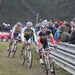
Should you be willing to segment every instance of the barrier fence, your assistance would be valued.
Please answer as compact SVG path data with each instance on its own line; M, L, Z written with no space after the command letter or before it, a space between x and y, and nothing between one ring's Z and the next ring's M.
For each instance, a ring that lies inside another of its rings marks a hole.
M51 42L49 42L49 44L51 47L51 56L57 65L58 65L70 73L74 75L75 75L75 45L66 43L63 43L59 42L61 43L56 43L57 49L58 50L54 50L53 46Z

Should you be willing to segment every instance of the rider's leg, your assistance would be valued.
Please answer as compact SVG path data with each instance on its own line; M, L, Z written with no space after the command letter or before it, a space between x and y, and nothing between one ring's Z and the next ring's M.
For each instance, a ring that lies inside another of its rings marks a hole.
M42 53L42 49L40 50L39 50L40 62L42 65L44 61L43 61L41 53ZM48 43L46 42L41 44L43 44L43 49L48 48Z
M11 38L11 40L9 44L9 48L10 47L14 39L15 38Z
M43 63L42 55L41 55L43 47L43 43L41 41L41 47L39 51L40 61L39 59L40 63L40 64L44 64Z
M13 37L12 37L9 43L9 45L7 49L9 50L12 43L14 39Z
M26 44L26 39L23 39L25 40L21 43L23 43L22 46L21 50L20 51L20 55L24 54L23 53L23 50Z

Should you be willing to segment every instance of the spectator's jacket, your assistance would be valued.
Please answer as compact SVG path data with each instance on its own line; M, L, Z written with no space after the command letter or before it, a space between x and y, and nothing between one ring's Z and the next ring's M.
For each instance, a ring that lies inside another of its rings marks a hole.
M74 44L75 44L75 29L69 39L69 43Z
M54 36L54 40L56 40L57 41L59 37L59 29L57 28L55 33Z
M70 34L65 30L65 32L64 30L62 34L61 35L61 40L60 38L61 42L68 42Z

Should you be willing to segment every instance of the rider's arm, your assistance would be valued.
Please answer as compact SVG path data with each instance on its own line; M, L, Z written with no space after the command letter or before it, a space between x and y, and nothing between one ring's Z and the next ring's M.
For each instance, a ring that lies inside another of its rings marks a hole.
M40 44L40 36L39 35L40 31L37 35L37 44Z
M25 28L23 28L21 32L21 37L23 43L24 41L24 32Z
M39 49L43 48L43 47L40 41L40 37L41 36L37 35L37 46Z
M15 29L13 26L12 30L12 34L11 37L15 36L14 35Z
M32 26L31 28L33 31L34 41L37 42L36 33L34 28Z
M55 43L52 33L50 33L50 39L53 45L55 45Z

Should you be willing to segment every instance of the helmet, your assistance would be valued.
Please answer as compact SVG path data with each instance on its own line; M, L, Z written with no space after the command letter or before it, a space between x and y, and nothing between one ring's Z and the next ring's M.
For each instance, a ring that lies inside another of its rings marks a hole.
M16 26L17 25L18 26L22 26L21 22L17 22Z
M43 24L42 23L41 28L46 28L46 26L47 25Z
M26 23L26 26L32 26L33 24L33 23L29 21L29 22Z

